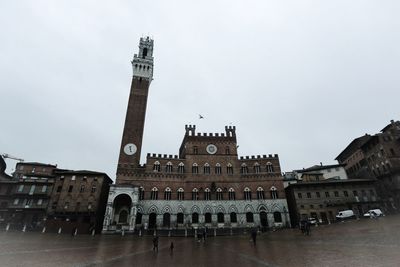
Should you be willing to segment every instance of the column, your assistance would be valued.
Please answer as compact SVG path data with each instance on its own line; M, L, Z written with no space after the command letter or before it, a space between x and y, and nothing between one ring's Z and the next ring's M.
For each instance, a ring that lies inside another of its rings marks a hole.
M113 209L112 202L108 202L107 205L105 214L103 224L103 231L107 231L108 230L108 226L112 223L112 219Z
M134 231L135 227L135 223L136 219L137 210L135 206L132 206L130 211L129 226L129 231Z

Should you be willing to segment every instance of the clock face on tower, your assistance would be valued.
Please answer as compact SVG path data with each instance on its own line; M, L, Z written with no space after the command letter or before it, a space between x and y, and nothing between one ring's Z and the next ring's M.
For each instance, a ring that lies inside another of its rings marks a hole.
M214 144L210 144L206 147L206 151L210 154L215 154L217 152L217 148Z
M124 153L127 155L133 155L137 152L137 148L135 144L131 143L129 143L125 145L124 148Z

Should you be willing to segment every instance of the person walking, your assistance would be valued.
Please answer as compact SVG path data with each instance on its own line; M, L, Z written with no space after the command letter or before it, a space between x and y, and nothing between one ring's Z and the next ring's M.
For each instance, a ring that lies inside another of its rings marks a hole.
M251 233L251 235L254 246L256 245L257 231L256 229L253 229Z
M170 253L172 256L174 248L174 244L172 241L170 244Z
M306 231L306 235L308 235L309 236L311 231L310 227L311 229L311 225L309 221L306 221L306 226L305 224Z
M153 251L157 251L158 253L158 236L155 236L153 239Z
M206 227L205 229L204 227L202 235L203 237L203 242L205 242L207 233Z

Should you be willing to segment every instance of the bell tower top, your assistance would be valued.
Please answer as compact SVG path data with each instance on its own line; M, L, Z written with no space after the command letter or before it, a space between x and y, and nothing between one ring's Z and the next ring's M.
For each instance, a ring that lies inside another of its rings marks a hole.
M133 71L133 76L144 78L151 82L153 75L153 48L154 44L153 40L149 37L144 37L146 38L141 37L143 38L140 38L139 49L139 54L134 54L134 57L132 61L131 60Z

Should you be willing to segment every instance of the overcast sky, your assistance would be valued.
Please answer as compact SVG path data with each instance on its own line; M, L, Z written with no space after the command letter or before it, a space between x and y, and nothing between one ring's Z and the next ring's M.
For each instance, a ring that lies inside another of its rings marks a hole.
M29 161L57 164L62 168L104 171L114 180L132 75L130 60L138 50L139 37L150 35L154 40L154 79L150 88L141 162L144 163L146 153L177 154L183 137L185 124L196 124L198 132L224 132L224 125L236 125L240 156L279 153L282 170L286 171L318 164L333 164L335 158L354 138L364 134L378 132L392 119L399 120L400 78L400 1L315 1L182 1L0 1L0 105L2 112L0 119L0 153L8 153ZM7 160L11 172L17 161ZM201 114L206 118L200 121L197 114Z

